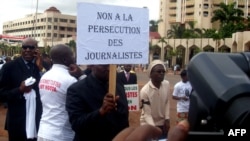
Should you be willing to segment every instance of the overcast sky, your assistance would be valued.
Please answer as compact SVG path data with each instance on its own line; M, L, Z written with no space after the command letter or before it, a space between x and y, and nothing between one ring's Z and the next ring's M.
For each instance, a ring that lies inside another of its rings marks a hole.
M0 9L0 34L2 34L2 30L3 22L25 17L25 15L33 13L37 12L36 11L36 5L37 1L38 1L38 13L42 13L47 9L52 6L56 7L57 9L61 11L62 14L76 15L77 11L76 6L78 2L87 2L105 4L134 7L148 7L149 9L149 19L152 20L158 20L159 18L159 0L1 0Z

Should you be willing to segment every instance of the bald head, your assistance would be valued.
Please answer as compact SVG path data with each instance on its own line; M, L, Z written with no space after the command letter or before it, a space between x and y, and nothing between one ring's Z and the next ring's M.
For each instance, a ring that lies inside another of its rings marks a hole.
M50 55L53 62L53 64L59 64L63 65L68 66L71 64L75 63L75 61L72 50L66 45L62 44L59 44L55 46L50 50Z
M29 37L29 38L24 39L22 43L22 45L27 45L31 44L37 47L38 41L34 39Z

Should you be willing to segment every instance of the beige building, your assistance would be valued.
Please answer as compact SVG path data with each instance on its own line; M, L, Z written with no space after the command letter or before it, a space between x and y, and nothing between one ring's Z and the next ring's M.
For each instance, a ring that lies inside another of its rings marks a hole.
M39 47L42 47L53 46L53 44L62 43L68 43L72 38L75 39L76 33L76 16L62 14L58 9L54 7L50 7L50 8L44 11L44 13L30 14L22 18L11 21L5 22L3 24L3 33L4 35L8 35L20 37L32 37L39 41Z
M214 40L211 38L205 38L183 39L167 39L166 42L168 43L161 44L163 43L159 43L159 39L152 39L152 44L157 46L152 50L151 51L149 60L152 61L154 58L154 56L158 56L158 58L164 60L164 62L168 61L169 67L171 67L176 64L178 64L183 67L184 67L189 63L190 59L198 53L201 52L226 52L230 53L243 52L250 52L250 31L246 31L242 32L233 33L232 38L227 38L219 40ZM165 55L162 57L160 56ZM175 53L172 52L175 51Z
M250 1L248 0L160 0L160 9L159 13L160 13L159 19L161 19L164 21L159 24L159 32L162 37L167 35L167 31L172 27L170 26L177 23L184 24L185 24L190 21L194 21L195 23L195 27L201 29L216 28L218 27L218 23L212 23L210 22L212 17L213 17L213 11L217 9L218 9L220 3L223 2L227 4L229 3L236 2L236 8L242 9L244 12L244 17L248 17L250 14Z
M152 45L156 45L156 48L151 51L150 57L150 61L154 59L155 54L158 54L159 58L168 63L170 68L171 67L176 64L178 64L184 67L187 65L192 57L199 52L203 51L214 52L239 52L250 51L250 39L248 38L250 34L249 30L244 32L238 32L233 34L231 38L227 38L223 40L214 40L210 38L181 39L166 39L166 43L159 43L159 39L152 39ZM167 37L167 31L172 27L170 26L177 23L185 25L189 21L195 21L195 28L205 29L212 28L217 28L219 24L218 23L211 23L211 19L213 16L213 11L219 8L219 3L223 2L227 4L234 2L236 2L236 8L239 8L243 10L245 19L250 15L250 0L160 0L160 4L159 19L163 19L161 20L164 21L159 23L158 31L161 37Z

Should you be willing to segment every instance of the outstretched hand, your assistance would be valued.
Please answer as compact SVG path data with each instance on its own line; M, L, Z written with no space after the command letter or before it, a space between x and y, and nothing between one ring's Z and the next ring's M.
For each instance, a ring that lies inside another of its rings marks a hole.
M162 134L162 130L160 128L150 125L146 124L148 125L144 125L137 127L129 127L123 130L118 134L115 137L112 141L141 141L152 140L156 139ZM169 132L168 131L167 141L185 141L187 138L189 129L189 125L188 121L184 120L180 122Z
M181 121L174 127L173 128L168 134L168 141L185 141L187 139L189 128L189 124L187 120L182 120L184 121Z
M150 125L146 124L148 125L144 125L134 128L136 127L129 127L120 132L113 140L114 141L144 141L148 140L157 139L162 133L161 129L157 127Z

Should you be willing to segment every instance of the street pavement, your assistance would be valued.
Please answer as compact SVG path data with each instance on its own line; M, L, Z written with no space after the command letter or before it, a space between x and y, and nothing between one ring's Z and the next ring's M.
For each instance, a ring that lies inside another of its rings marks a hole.
M6 108L5 110L1 104L0 109L0 141L8 141L7 134L7 133L4 129L4 124L5 120ZM149 81L149 77L146 71L136 71L138 83L139 85L139 87L141 87L146 83ZM170 83L171 91L172 93L172 89L175 83L176 84L179 80L180 82L180 77L179 75L175 75L171 72L167 72L165 76L165 80L166 78ZM176 115L174 114L175 108L175 102L171 102L171 98L169 102L173 104L173 106L171 106L171 111L173 111L170 118L172 118Z

